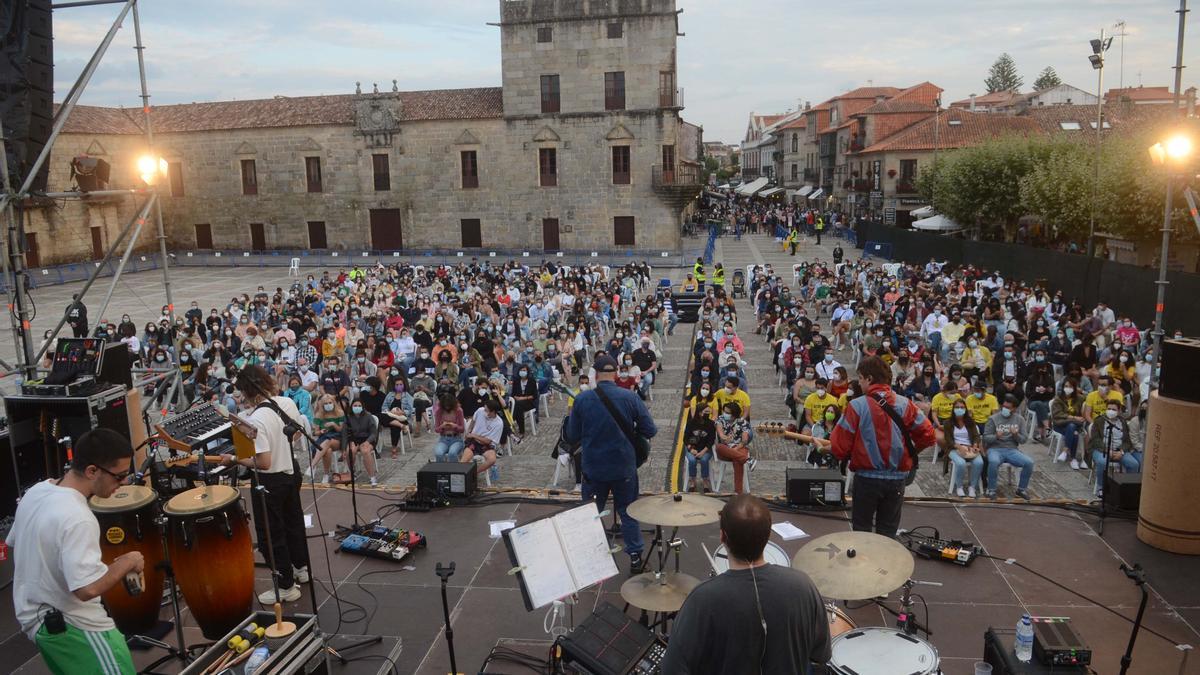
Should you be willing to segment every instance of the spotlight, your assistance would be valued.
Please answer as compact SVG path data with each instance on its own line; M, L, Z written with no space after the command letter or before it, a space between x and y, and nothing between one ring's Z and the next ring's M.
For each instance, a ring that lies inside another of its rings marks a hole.
M137 165L138 171L143 181L148 185L154 185L160 177L166 177L168 170L168 166L166 160L162 158L156 158L148 155L144 155L137 160Z

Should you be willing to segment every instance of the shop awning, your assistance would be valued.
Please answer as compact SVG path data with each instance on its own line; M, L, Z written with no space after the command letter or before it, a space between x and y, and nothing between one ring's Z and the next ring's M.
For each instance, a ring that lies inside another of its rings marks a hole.
M822 188L818 188L807 196L808 199L817 199L821 197L824 193Z
M811 185L805 185L796 192L800 196L807 196L815 187Z
M913 229L938 232L954 232L964 229L964 226L950 219L943 215L935 215L928 218L921 219L913 222L912 225Z
M769 197L779 193L785 189L778 187L774 187L761 191L757 196L764 197Z
M740 195L752 195L766 187L770 180L766 177L762 177L741 186L735 191Z
M909 213L915 218L924 218L935 215L935 211L931 205L927 205L913 210Z

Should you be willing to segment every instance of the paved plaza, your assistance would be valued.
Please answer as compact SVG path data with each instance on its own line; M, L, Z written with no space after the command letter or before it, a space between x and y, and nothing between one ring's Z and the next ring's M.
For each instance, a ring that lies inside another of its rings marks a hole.
M642 491L657 491L670 488L671 458L677 441L690 345L695 325L681 323L664 348L663 370L654 387L654 399L647 404L659 428L649 460L640 470ZM564 467L555 483L556 463L550 456L566 407L566 401L552 393L549 408L541 415L536 434L528 434L499 464L499 477L494 487L572 490L576 487L570 471ZM172 291L177 308L184 310L195 299L206 312L211 307L223 307L233 296L252 292L260 285L269 291L295 282L283 268L210 268L178 267L171 271ZM738 298L739 330L745 342L753 422L788 421L789 413L770 358L770 344L753 333L753 312L749 299ZM110 280L100 279L88 297L89 317L116 321L127 313L138 326L158 317L166 298L160 270L123 275L102 318L98 312ZM804 240L796 257L788 256L772 238L757 235L735 240L730 237L719 239L714 260L721 261L729 272L747 265L770 264L791 283L791 265L805 260L830 259L836 240L828 237L818 246L812 238ZM1051 462L1045 445L1030 443L1022 449L1037 462L1030 488L1034 499L1088 499L1092 495L1087 471L1073 471L1064 464ZM752 492L766 495L783 494L785 468L803 465L802 449L794 443L759 435L752 444L752 453L761 460L750 476ZM417 435L396 460L384 449L380 463L380 485L391 491L415 484L416 472L432 457L433 436ZM51 327L81 283L39 288L32 293L39 312L33 323L35 335ZM947 495L948 478L927 452L916 482L909 489L909 496L941 497ZM657 268L653 276L681 282L685 270ZM9 361L16 355L11 339L0 340L0 356ZM836 353L836 359L850 368L854 360L849 349ZM728 471L721 490L732 490L732 471ZM15 377L3 380L5 392L14 390ZM1001 486L1000 497L1012 497L1012 486ZM320 273L323 268L301 269L301 274ZM857 251L846 244L850 257L857 257Z

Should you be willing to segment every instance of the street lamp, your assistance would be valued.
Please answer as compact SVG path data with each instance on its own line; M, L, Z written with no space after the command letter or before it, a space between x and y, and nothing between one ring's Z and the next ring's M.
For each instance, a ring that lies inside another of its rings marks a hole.
M1163 320L1165 297L1167 282L1167 264L1170 241L1174 180L1187 168L1194 151L1194 143L1191 137L1183 132L1176 132L1163 141L1156 143L1148 149L1152 161L1155 165L1164 167L1167 171L1167 180L1158 277L1153 342L1154 367L1151 372L1150 387L1153 391L1158 386L1161 361L1161 342L1164 331Z
M168 172L168 164L165 159L148 155L144 155L137 160L137 168L141 178L148 185L152 186L157 182L160 177L166 177Z
M1097 96L1095 164L1092 206L1089 224L1089 235L1087 243L1087 254L1089 258L1094 257L1095 224L1097 204L1099 198L1101 135L1103 124L1102 110L1103 100L1103 80L1104 54L1112 43L1112 37L1105 38L1103 28L1099 38L1090 40L1091 49L1093 53L1088 57L1092 66L1098 73Z

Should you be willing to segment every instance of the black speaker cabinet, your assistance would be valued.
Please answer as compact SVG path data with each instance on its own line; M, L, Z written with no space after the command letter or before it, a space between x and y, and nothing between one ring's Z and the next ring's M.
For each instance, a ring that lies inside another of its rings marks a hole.
M448 499L454 502L461 502L471 498L475 494L477 487L477 467L476 463L448 462L429 462L417 472L418 499Z
M1107 508L1124 510L1134 512L1138 511L1140 500L1142 473L1110 473L1105 476L1104 498Z
M123 342L108 342L104 348L104 352L99 372L95 374L99 382L109 385L120 385L127 389L132 388L132 364L128 348Z
M1159 383L1159 395L1193 403L1200 403L1200 377L1196 377L1200 370L1200 339L1191 338L1168 339L1162 342L1161 364L1162 368Z

